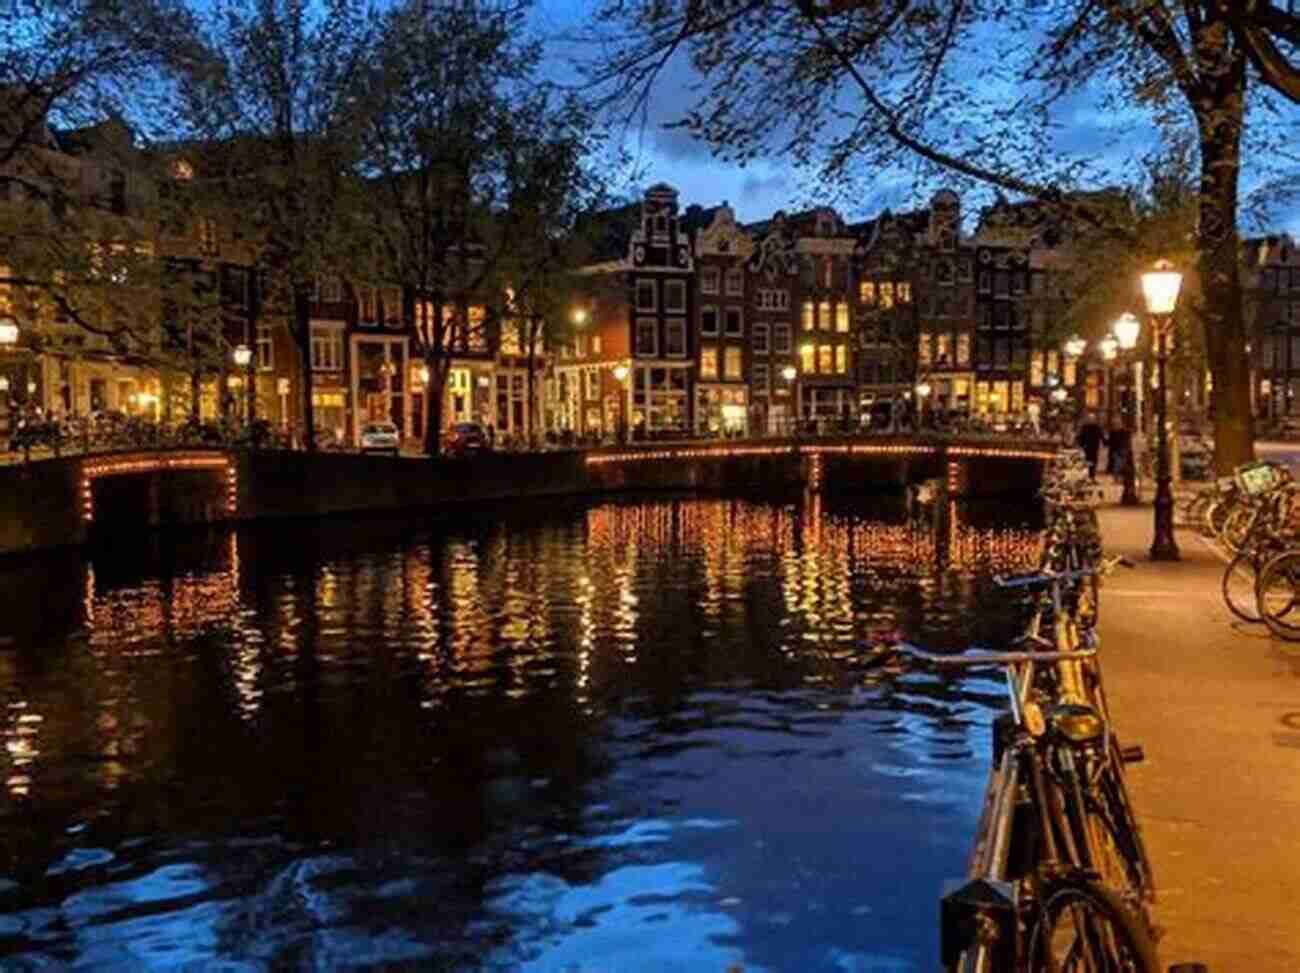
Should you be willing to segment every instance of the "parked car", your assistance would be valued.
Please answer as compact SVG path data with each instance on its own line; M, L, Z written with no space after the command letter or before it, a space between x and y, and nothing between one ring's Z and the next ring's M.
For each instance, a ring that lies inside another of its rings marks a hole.
M380 452L386 452L396 456L400 451L400 436L396 425L390 422L374 422L366 424L362 429L360 436L360 448L363 453Z
M484 450L489 447L488 437L482 427L476 423L455 423L446 435L445 448L448 455L455 456L460 456Z

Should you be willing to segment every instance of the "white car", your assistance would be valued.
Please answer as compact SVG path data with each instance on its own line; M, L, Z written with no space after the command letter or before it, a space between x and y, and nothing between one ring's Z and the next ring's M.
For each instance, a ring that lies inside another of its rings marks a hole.
M381 452L386 452L396 456L400 451L400 437L397 427L392 422L376 422L367 424L361 429L360 440L360 448L362 453Z

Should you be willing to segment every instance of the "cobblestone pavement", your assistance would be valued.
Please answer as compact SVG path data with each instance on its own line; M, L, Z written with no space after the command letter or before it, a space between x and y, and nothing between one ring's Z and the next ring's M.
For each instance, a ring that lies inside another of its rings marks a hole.
M1121 741L1143 744L1147 761L1130 768L1129 777L1154 867L1157 886L1156 921L1167 930L1160 949L1163 963L1205 961L1214 973L1300 972L1300 646L1271 639L1265 629L1236 621L1223 602L1219 586L1225 562L1208 543L1190 530L1177 531L1183 561L1153 564L1147 557L1152 531L1151 506L1129 508L1107 505L1100 512L1107 553L1128 555L1138 567L1112 573L1103 591L1100 630L1107 691Z

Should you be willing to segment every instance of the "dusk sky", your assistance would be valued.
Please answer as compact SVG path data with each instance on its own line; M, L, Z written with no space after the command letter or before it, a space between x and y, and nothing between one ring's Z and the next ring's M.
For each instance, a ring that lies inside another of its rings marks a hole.
M645 175L641 183L665 181L679 189L683 206L693 203L709 206L728 201L742 222L765 219L778 209L803 209L821 198L815 178L778 159L742 167L713 158L707 146L681 131L664 129L664 123L677 118L693 101L689 86L697 77L683 59L666 68L644 126L627 128L624 145ZM1143 114L1124 115L1103 111L1085 97L1077 97L1062 105L1057 148L1066 153L1079 153L1112 163L1117 182L1123 182L1123 161L1157 142ZM586 24L591 0L539 0L534 16L538 29L549 39L549 75L571 79L573 59L590 55L566 42L565 37ZM856 202L836 206L848 221L872 217L886 207L903 210L922 205L940 185L933 183L916 184L908 173L881 173ZM1300 237L1300 201L1274 210L1268 227ZM963 195L966 214L970 216L991 197L967 191ZM1290 119L1300 145L1300 108ZM1242 225L1242 231L1253 236L1261 231L1258 226ZM1243 179L1243 195L1251 188L1249 167Z

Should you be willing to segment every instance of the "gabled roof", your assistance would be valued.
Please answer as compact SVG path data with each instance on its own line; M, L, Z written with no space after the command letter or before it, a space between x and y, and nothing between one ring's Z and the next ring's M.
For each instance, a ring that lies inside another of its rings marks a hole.
M618 207L602 210L580 217L575 226L575 234L586 241L589 255L588 263L603 263L627 258L632 235L641 223L641 201L633 201Z

